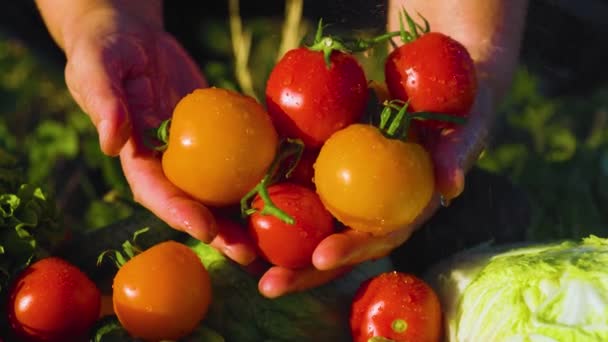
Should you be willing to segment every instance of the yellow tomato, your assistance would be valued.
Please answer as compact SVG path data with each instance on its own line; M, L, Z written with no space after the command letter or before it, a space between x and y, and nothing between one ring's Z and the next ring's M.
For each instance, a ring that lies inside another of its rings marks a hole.
M176 340L191 333L205 316L211 301L211 287L209 275L201 261L195 253L185 245L172 241L168 241L156 245L132 258L120 268L114 279L113 286L113 302L114 310L122 326L135 337L150 341L171 340Z
M217 88L206 88L196 90L182 99L177 105L172 117L167 148L163 154L162 164L165 175L175 185L206 205L219 206L235 204L262 179L274 157L278 146L278 137L270 118L263 106L252 98L233 91Z
M318 194L326 207L339 221L353 229L378 235L385 234L410 224L422 211L429 202L434 191L433 165L429 155L421 145L385 137L377 127L364 124L353 124L331 136L322 147L314 167L314 180Z

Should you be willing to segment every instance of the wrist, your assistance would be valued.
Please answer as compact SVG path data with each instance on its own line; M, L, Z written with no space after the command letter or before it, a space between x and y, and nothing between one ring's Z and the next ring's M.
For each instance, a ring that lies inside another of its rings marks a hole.
M108 21L104 23L107 27L108 22L116 21L120 17L127 17L131 20L139 21L146 24L152 28L163 29L163 23L162 0L133 0L129 1L111 0L35 0L41 15L52 37L59 46L65 51L74 39L86 26L91 27L90 18L95 17L103 17ZM66 10L57 10L61 8Z

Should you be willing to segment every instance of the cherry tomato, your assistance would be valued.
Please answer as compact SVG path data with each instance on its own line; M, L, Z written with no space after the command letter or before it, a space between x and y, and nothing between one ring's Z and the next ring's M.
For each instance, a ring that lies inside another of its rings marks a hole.
M287 52L272 70L267 83L266 92L266 103L270 114L280 134L289 137L302 139L306 147L317 148L334 132L360 119L365 110L368 96L367 83L363 69L353 56L339 51L333 51L331 55L331 66L326 65L323 53L318 51L313 51L305 47L301 47Z
M440 302L434 290L424 281L410 274L393 271L381 274L363 283L358 290L352 302L350 317L350 326L354 342L367 342L374 337L382 337L388 340L398 342L403 341L434 342L440 340L442 331L442 316Z
M314 181L313 183L314 171L313 166L319 153L319 149L305 149L296 167L292 172L290 178L287 180L290 182L302 185L311 189L314 189Z
M153 341L166 340L176 340L192 332L206 315L211 299L211 287L209 275L201 261L195 253L185 245L172 241L167 241L156 245L133 257L120 268L113 281L113 300L114 310L122 326L135 337Z
M409 110L435 112L464 117L468 116L474 101L477 89L477 81L474 63L466 48L459 42L441 33L431 32L422 35L412 42L404 44L392 51L386 59L385 68L385 76L388 89L393 98L409 101ZM428 120L421 123L434 127L447 127L449 122L433 120Z
M242 197L262 179L273 159L278 146L278 136L269 117L263 106L250 97L228 90L216 88L197 89L182 99L175 108L171 122L168 146L163 154L162 163L164 173L171 182L206 205L221 206L238 203Z
M262 256L272 264L294 269L306 267L312 264L312 253L321 240L333 233L333 217L323 206L316 193L312 190L303 186L290 183L280 183L269 187L268 191L271 199L276 206L294 218L295 224L288 224L271 215L263 215L258 212L251 215L249 221L249 227L250 233ZM252 208L262 210L264 203L260 197L256 196L252 203Z
M314 166L315 172L314 177L317 193L327 209L343 224L353 229L380 235L385 234L410 224L422 211L429 202L434 191L434 178L433 167L430 157L424 148L418 144L385 137L377 127L365 124L355 124L335 133L322 147Z
M62 259L55 257L47 257L32 264L19 275L12 285L9 298L8 315L11 328L20 340L27 341L71 341L86 340L88 332L99 316L101 294L95 284L81 271L77 267Z

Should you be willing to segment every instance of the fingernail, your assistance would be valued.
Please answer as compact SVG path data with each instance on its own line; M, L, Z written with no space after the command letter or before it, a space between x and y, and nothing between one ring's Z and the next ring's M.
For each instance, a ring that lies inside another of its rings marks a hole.
M110 123L107 119L103 119L97 124L97 129L99 137L99 141L100 147L103 152L108 155L112 155L114 151L113 152L111 148L109 139L111 127L110 128Z

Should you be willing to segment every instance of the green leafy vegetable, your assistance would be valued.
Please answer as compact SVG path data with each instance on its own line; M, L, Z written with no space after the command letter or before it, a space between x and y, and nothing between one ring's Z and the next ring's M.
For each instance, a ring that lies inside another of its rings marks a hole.
M58 244L64 240L66 233L65 227L61 223L54 202L50 200L40 187L25 183L22 175L18 170L15 159L0 149L0 289L3 290L10 282L11 278L33 261L50 253Z
M608 341L608 240L593 235L578 241L571 240L553 243L513 246L483 246L457 255L453 258L438 265L429 273L428 280L435 288L441 298L446 317L446 333L452 341Z

